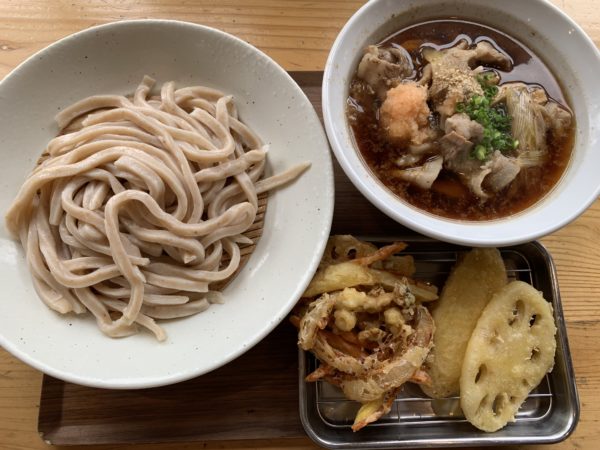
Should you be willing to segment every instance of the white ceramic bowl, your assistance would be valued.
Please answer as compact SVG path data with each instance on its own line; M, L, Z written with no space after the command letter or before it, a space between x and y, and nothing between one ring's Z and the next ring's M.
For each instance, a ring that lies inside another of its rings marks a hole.
M260 51L239 39L214 29L183 22L144 20L114 23L89 29L65 38L29 58L0 83L0 211L5 212L48 141L58 132L52 120L58 109L86 96L103 93L131 93L144 74L149 74L160 83L173 79L180 85L200 84L218 88L233 94L241 116L270 146L268 170L275 173L302 161L312 161L312 168L290 185L270 194L263 235L249 262L225 291L226 302L192 317L163 323L169 339L161 344L148 332L122 339L111 339L102 334L91 317L65 317L51 311L38 299L31 282L21 246L9 237L3 222L0 226L0 344L23 361L53 376L75 383L106 388L145 388L177 382L203 374L230 361L250 348L265 336L286 316L305 288L317 267L329 233L333 210L333 180L331 160L325 135L313 107L300 89L282 68Z
M410 0L404 1L372 0L361 8L346 24L335 41L326 64L323 86L323 112L328 137L339 163L354 185L380 210L403 225L428 236L450 242L474 246L502 246L529 241L553 232L576 218L597 198L600 192L600 178L597 171L600 166L600 86L597 81L600 70L600 52L577 24L546 0L507 0L500 2L485 0ZM501 219L482 222L469 222L443 218L417 209L393 194L367 168L357 151L351 129L345 114L349 83L355 72L364 48L411 24L446 17L457 17L472 20L504 31L523 43L540 56L560 81L576 116L577 126L575 145L570 163L561 179L552 191L536 204L521 213Z

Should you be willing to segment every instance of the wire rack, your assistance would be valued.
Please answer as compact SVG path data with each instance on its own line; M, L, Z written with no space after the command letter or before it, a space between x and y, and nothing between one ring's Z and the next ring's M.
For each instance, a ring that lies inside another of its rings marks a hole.
M422 425L436 426L455 423L466 422L461 410L458 397L435 400L424 395L418 386L407 383L401 393L396 399L390 412L375 423L368 426L383 428ZM318 415L324 423L333 428L350 428L360 404L346 399L338 388L322 381L318 381L314 392ZM459 251L426 250L406 251L402 253L412 255L415 261L416 269L415 278L428 281L438 286L442 286L459 256ZM542 420L551 412L553 397L551 379L547 376L542 382L529 396L520 409L517 415L517 422L533 422ZM536 276L527 257L517 250L508 249L501 251L507 270L509 280L519 280L527 282L536 287ZM317 361L312 355L307 354L307 373L317 368Z

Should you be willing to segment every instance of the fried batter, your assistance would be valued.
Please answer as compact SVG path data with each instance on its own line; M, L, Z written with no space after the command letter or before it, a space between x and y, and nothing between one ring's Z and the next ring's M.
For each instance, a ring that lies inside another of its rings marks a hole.
M430 381L420 368L433 344L432 338L434 330L433 320L428 310L420 304L421 299L432 300L437 299L437 288L405 277L405 273L414 273L414 263L411 257L394 255L406 247L405 243L394 243L379 249L348 236L331 237L319 269L303 296L313 298L308 307L298 307L292 322L299 323L299 346L314 353L322 365L306 377L306 381L325 380L339 387L349 399L363 403L353 427L355 432L388 412L398 392L407 381L423 382Z
M487 249L473 249L455 266L443 289L440 299L432 313L436 326L436 332L434 336L434 346L427 364L432 383L431 387L422 387L424 392L432 398L445 398L459 393L459 379L467 344L482 311L494 293L501 289L507 282L506 270L498 249Z

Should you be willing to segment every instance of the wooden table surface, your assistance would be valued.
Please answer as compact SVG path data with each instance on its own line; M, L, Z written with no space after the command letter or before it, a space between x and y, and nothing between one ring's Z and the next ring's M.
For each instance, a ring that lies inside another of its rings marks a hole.
M287 70L322 70L330 47L343 24L361 5L363 1L237 0L175 1L163 0L120 0L116 1L94 0L0 0L0 78L4 76L31 54L62 37L91 26L118 20L140 18L159 18L184 20L212 26L236 35L263 50ZM550 447L554 449L600 449L600 320L600 200L575 222L542 240L553 256L556 264L581 403L581 418L575 433L566 441ZM0 449L39 449L47 447L38 436L37 429L41 375L0 348ZM315 448L314 444L307 438L298 440L229 442L131 446L103 446L94 448L111 449L180 449ZM581 25L596 43L600 45L600 6L596 0L552 0Z

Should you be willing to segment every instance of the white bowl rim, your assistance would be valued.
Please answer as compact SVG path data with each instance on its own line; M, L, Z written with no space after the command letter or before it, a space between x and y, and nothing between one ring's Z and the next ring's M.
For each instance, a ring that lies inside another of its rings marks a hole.
M510 219L517 218L535 206L534 205L515 215L490 221L463 221L444 218L419 209L398 198L379 182L373 190L362 181L357 171L362 169L352 164L344 149L347 145L336 130L336 126L340 126L331 106L330 85L337 81L332 75L338 54L341 50L346 36L353 32L354 25L373 9L377 8L380 2L385 4L388 0L370 0L356 11L344 26L336 38L327 59L323 78L322 95L322 106L325 128L333 151L340 166L356 188L375 206L389 217L417 232L439 240L460 245L477 246L504 246L513 245L534 240L554 232L575 220L600 196L600 183L598 183L594 191L590 191L585 199L578 202L579 206L570 216L566 216L554 221L541 223L536 230L517 235L501 234L502 223ZM557 14L576 31L576 35L594 51L598 60L600 60L600 51L592 40L578 24L559 8L547 0L530 0L530 2L550 9L553 13ZM447 234L442 226L451 224L456 229L456 233ZM476 232L485 228L492 237L483 237ZM366 169L366 176L374 178L370 170ZM353 142L352 150L358 152Z
M44 373L68 382L91 387L111 389L143 389L164 386L185 381L215 370L229 363L248 351L262 340L279 325L280 321L275 320L268 323L242 346L223 359L211 365L207 365L205 370L177 373L167 376L148 378L141 380L120 378L115 380L99 378L91 378L71 373L66 373L40 361L20 349L17 345L0 333L0 346L28 365ZM199 29L233 41L269 62L274 70L289 81L289 87L293 89L295 96L311 105L312 114L320 126L320 122L312 104L306 95L287 71L280 66L274 59L258 48L234 35L210 26L181 20L169 19L144 18L119 20L92 26L63 37L32 54L19 64L0 80L0 84L19 76L21 72L33 61L49 52L85 35L92 34L97 31L140 24L168 24ZM310 267L306 267L295 291L297 298L281 306L289 312L310 281L319 263L326 246L333 219L333 200L320 209L319 214L325 219ZM327 148L324 171L326 179L326 194L330 193L332 200L334 195L334 180L331 154ZM321 126L320 129L324 143L328 142ZM281 315L282 321L287 313ZM46 307L40 302L40 307Z

